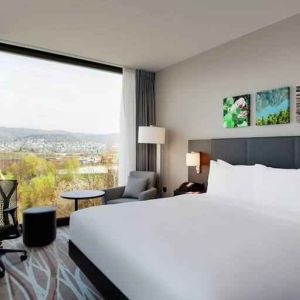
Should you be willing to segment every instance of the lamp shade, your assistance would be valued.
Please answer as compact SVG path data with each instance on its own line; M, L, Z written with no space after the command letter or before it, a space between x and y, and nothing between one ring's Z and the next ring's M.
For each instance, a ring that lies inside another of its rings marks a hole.
M157 144L165 144L165 128L153 126L139 126L138 135L138 143Z
M200 153L198 152L190 152L192 153L187 153L186 156L186 166L200 166Z

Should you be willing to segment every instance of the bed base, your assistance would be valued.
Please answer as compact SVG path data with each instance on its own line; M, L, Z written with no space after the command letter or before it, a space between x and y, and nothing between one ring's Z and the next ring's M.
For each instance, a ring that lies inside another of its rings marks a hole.
M69 240L69 255L76 264L105 299L110 300L122 300L129 299L100 271L88 258L87 258L71 240Z

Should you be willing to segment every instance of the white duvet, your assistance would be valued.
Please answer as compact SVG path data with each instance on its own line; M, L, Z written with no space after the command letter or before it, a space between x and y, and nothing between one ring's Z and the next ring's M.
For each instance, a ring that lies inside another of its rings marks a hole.
M277 299L296 300L300 299L300 223L297 218L284 218L261 207L240 207L228 199L203 195L186 195L142 202L102 206L85 209L72 213L70 224L70 239L129 299L174 300L178 299L229 300Z

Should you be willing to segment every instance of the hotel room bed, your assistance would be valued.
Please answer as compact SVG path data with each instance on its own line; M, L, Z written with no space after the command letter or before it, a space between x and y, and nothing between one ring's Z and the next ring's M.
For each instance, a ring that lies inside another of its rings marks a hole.
M143 202L129 203L88 208L72 213L70 221L70 240L104 275L130 299L173 299L237 300L268 299L300 299L300 219L286 217L275 212L260 207L240 205L236 201L206 194L200 195L186 195Z

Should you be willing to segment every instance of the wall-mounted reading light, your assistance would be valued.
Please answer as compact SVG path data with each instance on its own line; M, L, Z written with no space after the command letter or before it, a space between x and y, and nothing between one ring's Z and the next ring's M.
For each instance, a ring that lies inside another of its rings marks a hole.
M196 167L196 171L198 175L200 172L200 152L191 152L186 154L186 166L192 166Z

